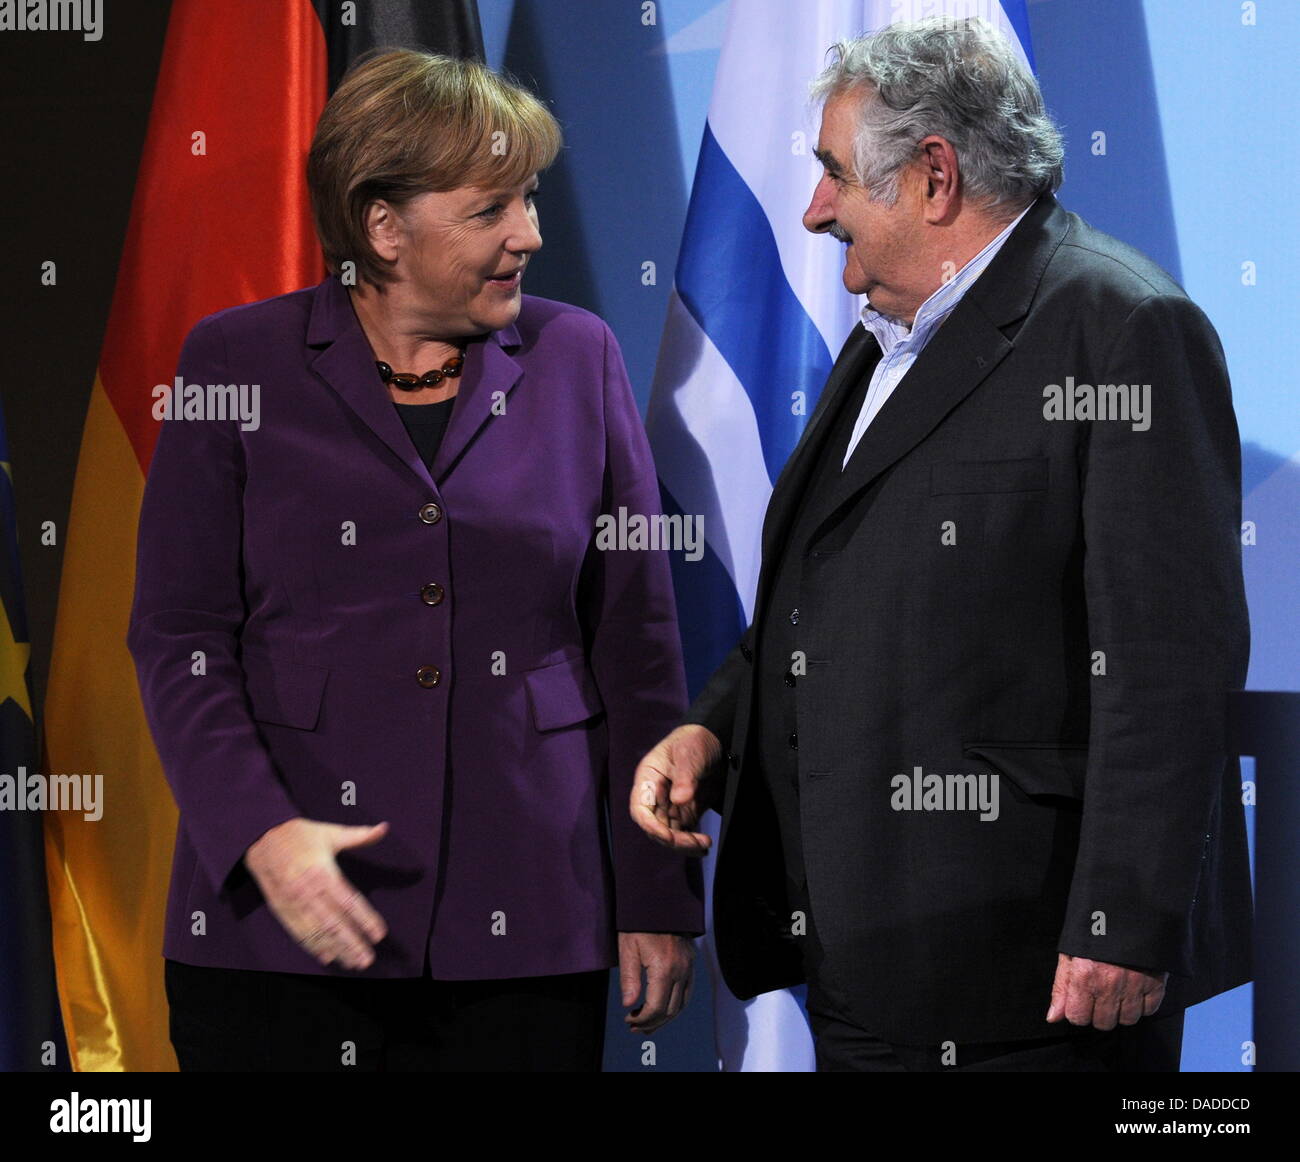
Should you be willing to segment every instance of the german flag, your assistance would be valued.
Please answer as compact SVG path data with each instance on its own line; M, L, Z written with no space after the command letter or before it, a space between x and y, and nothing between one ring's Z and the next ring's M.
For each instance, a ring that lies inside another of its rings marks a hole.
M168 1071L177 1069L169 1038L160 946L177 814L146 724L125 639L134 587L135 526L159 424L152 416L155 384L172 382L183 339L196 322L214 311L315 284L325 273L312 229L305 180L305 154L328 92L358 53L379 45L483 56L476 4L395 0L244 2L173 0L122 258L81 444L66 544L44 721L44 772L102 776L103 811L96 821L70 811L46 814L45 846L58 990L73 1068L90 1071Z

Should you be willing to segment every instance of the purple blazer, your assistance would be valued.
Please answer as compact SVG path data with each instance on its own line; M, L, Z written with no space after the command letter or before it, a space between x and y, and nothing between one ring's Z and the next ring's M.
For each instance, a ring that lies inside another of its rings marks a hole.
M149 724L180 811L163 955L193 965L387 978L417 976L469 980L567 973L615 965L617 931L703 931L699 866L651 843L630 820L627 805L635 764L679 719L687 702L668 558L661 552L595 549L598 515L660 512L655 470L617 342L600 318L572 306L525 295L517 324L471 343L449 426L430 475L395 412L344 287L331 277L317 287L209 315L186 338L178 376L193 385L259 384L258 426L220 418L163 420L141 508L134 603L128 637ZM368 971L322 967L283 931L241 860L246 848L272 826L296 816L347 824L391 823L383 842L340 855L340 867L389 924Z

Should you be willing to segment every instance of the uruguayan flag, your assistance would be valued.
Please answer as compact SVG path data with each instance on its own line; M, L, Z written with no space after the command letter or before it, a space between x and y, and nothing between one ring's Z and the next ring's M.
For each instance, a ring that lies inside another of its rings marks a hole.
M694 682L753 617L762 521L773 483L800 435L841 346L860 316L864 300L845 291L842 283L843 247L830 238L805 232L801 220L821 171L813 156L820 116L807 100L808 83L824 68L831 44L903 20L935 16L983 16L1029 52L1028 20L1022 0L732 0L701 148L647 418L666 506L703 517L709 566L677 564L678 592L688 667ZM799 994L779 991L740 1003L722 985L708 936L704 940L713 977L719 1064L725 1070L812 1070L814 1053ZM696 583L710 566L723 584Z

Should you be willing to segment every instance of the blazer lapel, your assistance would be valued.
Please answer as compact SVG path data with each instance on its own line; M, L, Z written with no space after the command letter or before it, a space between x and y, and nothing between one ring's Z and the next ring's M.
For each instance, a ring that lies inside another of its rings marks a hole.
M956 405L977 386L1010 351L1012 345L992 324L965 311L959 318L960 307L949 316L866 429L838 480L821 498L810 524L814 534L839 508L871 484L882 473L926 437Z
M860 325L855 325L838 357L805 429L783 468L773 489L763 526L763 558L765 565L761 572L756 594L755 617L760 616L773 567L814 467L820 460L830 428L825 417L835 412L844 395L865 375L869 375L881 354L880 348L873 335Z
M866 429L836 485L821 499L810 526L815 538L823 525L892 465L913 449L1015 349L1004 329L1025 317L1048 261L1068 230L1068 216L1048 193L1032 207L992 261L932 337L905 376Z
M451 417L433 465L433 476L439 483L453 469L481 428L504 407L509 394L522 377L522 369L505 348L517 348L520 342L516 328L512 325L468 345L466 360Z
M333 275L318 286L308 327L307 346L321 348L310 364L377 437L412 472L431 488L455 463L491 413L496 391L508 393L523 372L502 346L517 346L520 338L514 325L471 343L449 424L430 474L419 455L376 372L374 354L352 308L346 288Z

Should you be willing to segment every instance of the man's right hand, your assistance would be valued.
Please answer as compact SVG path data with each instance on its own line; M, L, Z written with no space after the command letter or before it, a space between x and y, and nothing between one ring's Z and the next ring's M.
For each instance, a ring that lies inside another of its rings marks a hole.
M299 946L325 966L337 960L343 968L366 969L375 961L372 946L387 936L387 924L343 874L334 859L338 852L379 842L388 832L386 821L370 826L348 826L295 818L270 829L247 849L243 861L258 884L271 911Z
M716 797L703 794L718 777L710 772L722 757L721 742L710 730L697 724L688 724L675 729L641 759L634 776L630 804L632 819L653 839L662 844L699 856L706 854L712 843L711 837L695 830L700 816Z

